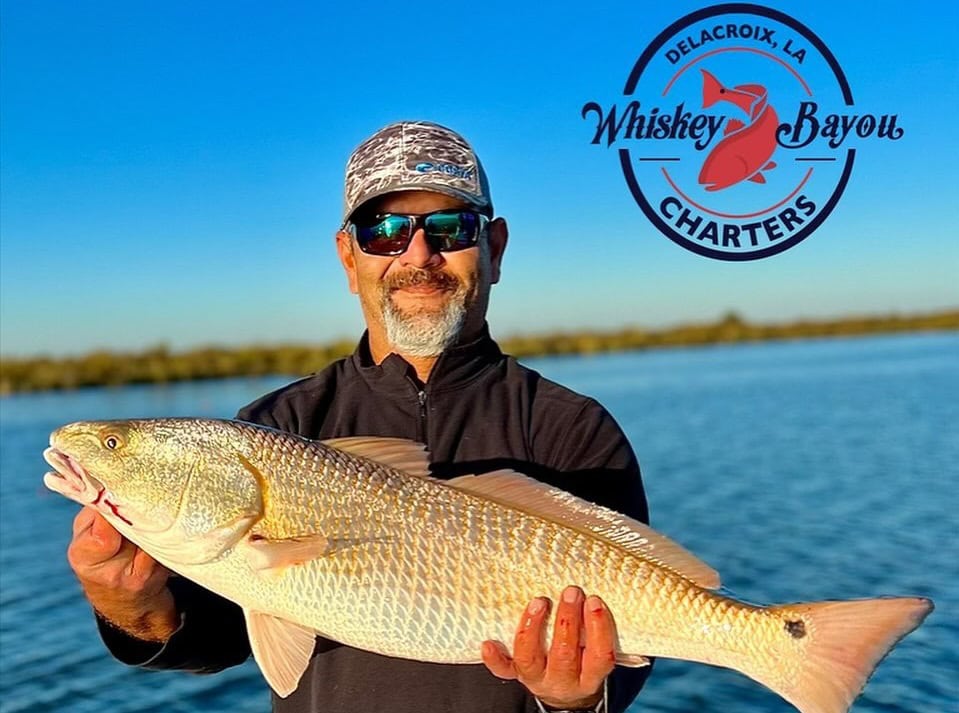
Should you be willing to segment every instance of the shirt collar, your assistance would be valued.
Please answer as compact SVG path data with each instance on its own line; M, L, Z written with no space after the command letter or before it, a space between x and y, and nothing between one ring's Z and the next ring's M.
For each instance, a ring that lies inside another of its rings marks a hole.
M503 355L495 341L490 337L488 325L484 324L480 334L473 340L453 346L442 353L433 368L425 388L427 392L455 389L474 379L488 368L502 359ZM370 382L376 382L377 388L408 391L411 384L417 384L416 373L412 366L396 353L387 356L380 365L374 364L369 347L369 334L366 330L350 359L360 376Z

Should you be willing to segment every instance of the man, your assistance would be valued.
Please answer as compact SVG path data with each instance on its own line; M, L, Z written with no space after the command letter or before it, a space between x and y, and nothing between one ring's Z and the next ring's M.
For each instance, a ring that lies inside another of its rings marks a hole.
M442 478L509 467L646 521L646 503L635 455L617 425L600 405L542 378L501 353L488 334L485 320L491 285L498 281L507 238L506 222L494 216L486 174L468 142L448 128L425 122L401 122L383 128L354 150L347 167L344 224L336 236L336 248L352 292L359 297L367 329L354 355L262 398L240 411L239 418L319 439L356 435L404 437L428 444L433 475ZM485 642L477 654L485 665L442 665L385 657L318 638L313 658L296 691L285 699L273 697L276 712L463 711L623 710L640 689L648 670L613 669L614 620L600 598L570 586L555 603L555 636L546 643L544 633L553 602L539 596L521 613L511 657L502 642ZM240 608L184 579L174 577L87 508L76 518L69 559L96 611L102 638L119 660L144 667L212 672L243 662L250 652Z

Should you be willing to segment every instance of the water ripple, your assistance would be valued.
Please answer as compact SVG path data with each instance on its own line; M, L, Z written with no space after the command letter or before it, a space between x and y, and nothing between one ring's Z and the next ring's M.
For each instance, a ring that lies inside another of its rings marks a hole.
M959 699L956 673L959 663L959 567L956 563L959 443L954 430L959 418L959 336L928 336L746 345L536 361L535 366L549 377L595 396L615 414L640 456L655 525L691 548L720 571L726 586L751 601L768 602L861 597L882 594L921 594L935 598L938 609L882 663L852 713L943 713ZM141 416L202 415L229 417L241 405L279 384L280 380L232 380L227 382L14 396L4 402L0 423L0 705L1 713L144 713L162 710L172 713L261 713L270 707L267 688L252 662L210 677L132 669L112 660L100 642L89 608L64 558L77 506L44 490L39 482L46 467L41 457L50 430L68 420ZM632 709L636 713L795 713L794 709L769 691L733 671L663 659Z

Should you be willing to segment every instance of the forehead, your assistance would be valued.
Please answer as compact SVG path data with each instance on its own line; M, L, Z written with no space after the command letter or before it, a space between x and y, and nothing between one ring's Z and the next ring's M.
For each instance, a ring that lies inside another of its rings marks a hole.
M398 191L372 199L363 205L361 209L363 214L404 213L415 214L455 208L471 208L470 204L456 198L439 193L428 191Z

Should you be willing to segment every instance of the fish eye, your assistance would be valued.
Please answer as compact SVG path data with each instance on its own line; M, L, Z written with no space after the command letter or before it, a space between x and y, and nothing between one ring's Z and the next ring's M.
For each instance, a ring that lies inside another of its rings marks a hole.
M110 450L116 450L123 445L123 440L117 433L107 433L101 439L103 446Z

